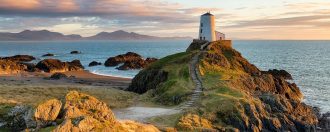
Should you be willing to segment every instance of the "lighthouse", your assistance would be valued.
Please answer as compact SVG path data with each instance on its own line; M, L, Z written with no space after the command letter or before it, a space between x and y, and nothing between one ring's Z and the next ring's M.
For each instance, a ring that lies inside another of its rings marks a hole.
M216 31L215 22L215 16L209 12L207 12L201 16L200 22L199 35L199 40L206 40L210 42L219 40L223 40L225 39L225 35L223 33Z

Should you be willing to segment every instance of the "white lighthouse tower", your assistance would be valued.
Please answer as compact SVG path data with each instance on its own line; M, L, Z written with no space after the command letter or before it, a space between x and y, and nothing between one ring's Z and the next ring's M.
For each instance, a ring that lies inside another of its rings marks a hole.
M199 40L206 40L210 42L219 40L223 40L225 39L225 35L222 33L216 31L215 28L215 16L209 12L207 12L201 16L200 24L199 35Z
M199 39L202 40L206 40L212 42L212 41L216 41L215 26L215 19L214 15L213 15L209 12L204 14L201 17L200 24Z

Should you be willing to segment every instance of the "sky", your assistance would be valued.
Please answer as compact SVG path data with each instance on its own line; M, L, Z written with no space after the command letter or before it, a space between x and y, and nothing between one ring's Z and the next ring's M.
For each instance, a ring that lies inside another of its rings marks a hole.
M226 34L227 38L234 39L257 39L302 40L330 40L330 0L0 0L0 32L19 32L26 29L35 30L48 30L65 34L79 34L83 36L91 36L103 31L110 32L117 30L123 30L142 34L167 37L174 36L188 36L197 38L198 32L200 15L209 11L215 15L217 30Z

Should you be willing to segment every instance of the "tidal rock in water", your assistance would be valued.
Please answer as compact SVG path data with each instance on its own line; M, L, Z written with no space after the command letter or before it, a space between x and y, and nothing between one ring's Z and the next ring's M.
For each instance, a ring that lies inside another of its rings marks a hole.
M89 67L98 66L98 65L102 65L102 63L100 62L94 61L90 63L89 62Z
M105 66L111 67L109 66L116 66L122 63L129 61L133 61L138 60L143 58L139 55L139 54L131 52L126 52L128 53L124 54L113 57L108 58L106 62L105 63L104 62Z
M47 57L56 56L54 54L48 53L41 56L43 57Z
M81 52L79 51L71 51L70 54L81 54Z
M28 55L17 55L9 57L4 57L0 59L7 60L15 61L24 62L29 62L36 59L35 57Z
M41 61L36 65L36 69L37 68L45 72L52 73L59 72L76 71L82 71L84 68L80 62L79 60L75 60L71 62L63 62L59 60L55 59L46 59Z

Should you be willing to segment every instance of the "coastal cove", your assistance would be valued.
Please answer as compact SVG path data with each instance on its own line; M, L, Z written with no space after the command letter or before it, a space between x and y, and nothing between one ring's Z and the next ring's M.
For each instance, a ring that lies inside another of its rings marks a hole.
M263 70L274 69L284 69L293 75L293 80L300 88L304 95L304 102L310 105L320 107L323 113L324 112L330 111L330 82L326 81L330 79L330 72L327 72L327 67L330 67L330 65L324 62L329 61L330 51L330 41L270 41L262 40L258 41L244 40L239 40L237 41L233 41L233 47L237 50L252 63ZM63 61L71 61L75 59L80 60L87 70L93 73L101 75L129 78L134 77L140 70L135 70L123 71L115 69L115 67L105 67L102 65L94 67L88 67L88 64L93 61L103 62L109 57L125 53L130 51L135 52L141 55L145 58L150 57L161 58L168 55L184 51L189 44L191 40L162 40L160 41L64 41L60 42L56 41L29 41L25 42L5 41L0 42L0 56L10 56L20 54L26 54L35 56L38 61L47 58L52 58L59 59ZM82 54L72 55L69 52L75 50L82 51ZM56 55L52 57L42 57L42 54L51 53Z

